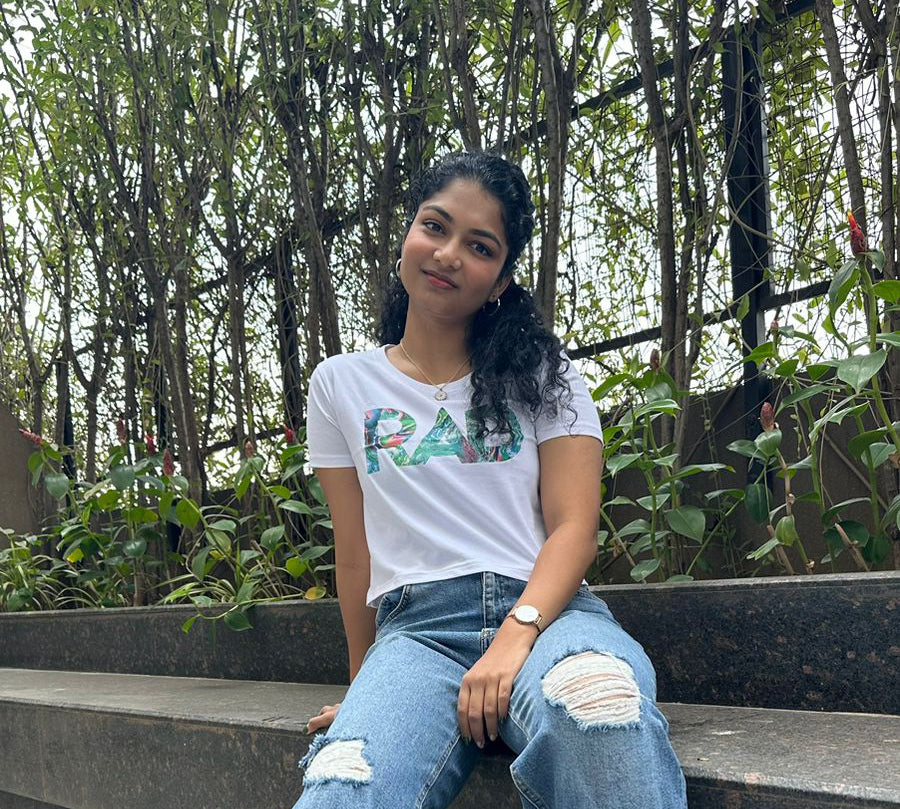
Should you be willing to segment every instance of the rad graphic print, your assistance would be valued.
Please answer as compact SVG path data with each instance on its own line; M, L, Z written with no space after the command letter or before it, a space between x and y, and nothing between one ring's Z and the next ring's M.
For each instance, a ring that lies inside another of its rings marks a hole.
M378 473L386 456L398 467L420 465L435 457L454 456L462 463L489 463L504 462L516 456L521 448L523 433L516 415L508 406L504 408L511 430L500 443L492 444L476 438L477 424L474 409L465 410L466 423L464 432L444 407L439 407L432 427L416 446L411 446L417 427L415 419L405 411L394 408L382 407L366 411L364 415L364 437L368 474Z

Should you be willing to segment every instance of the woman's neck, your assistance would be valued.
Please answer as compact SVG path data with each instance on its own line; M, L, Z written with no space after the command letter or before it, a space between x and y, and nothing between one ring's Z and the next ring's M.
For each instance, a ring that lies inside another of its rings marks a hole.
M465 344L465 330L458 327L452 328L444 328L433 326L427 329L417 328L408 319L401 343L403 351L398 349L396 353L400 358L412 360L412 368L426 374L437 383L441 383L462 377L470 371L468 353Z

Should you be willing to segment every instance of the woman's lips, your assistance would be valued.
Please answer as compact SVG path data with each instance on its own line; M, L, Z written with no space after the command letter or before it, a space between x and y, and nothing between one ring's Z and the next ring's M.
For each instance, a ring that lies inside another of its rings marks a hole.
M423 271L426 276L433 286L440 288L446 289L450 288L454 288L454 285L441 279L430 273L426 271Z

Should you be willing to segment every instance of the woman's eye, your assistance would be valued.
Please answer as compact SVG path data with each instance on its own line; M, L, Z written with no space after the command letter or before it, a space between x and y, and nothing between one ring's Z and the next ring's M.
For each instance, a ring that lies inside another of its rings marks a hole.
M422 223L426 228L435 232L441 232L443 227L437 222L432 220L428 220Z
M493 256L491 250L483 244L479 242L475 242L474 244L477 250L483 255L487 257Z

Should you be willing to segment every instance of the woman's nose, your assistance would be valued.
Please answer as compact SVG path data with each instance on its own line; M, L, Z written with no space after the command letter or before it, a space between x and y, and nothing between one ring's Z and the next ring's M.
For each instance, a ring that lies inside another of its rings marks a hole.
M453 246L451 242L435 249L433 256L434 260L445 266L452 267L458 269L461 265L461 259L458 254L457 250Z

